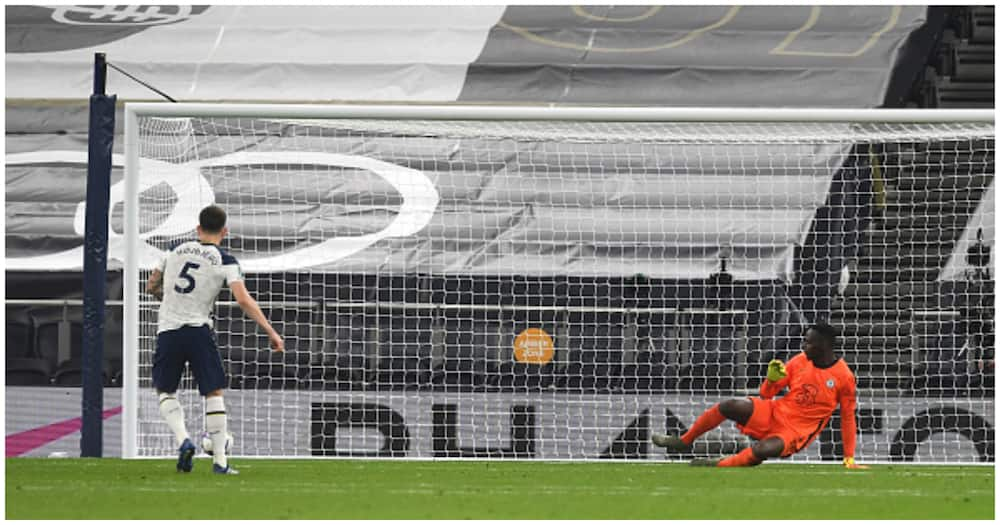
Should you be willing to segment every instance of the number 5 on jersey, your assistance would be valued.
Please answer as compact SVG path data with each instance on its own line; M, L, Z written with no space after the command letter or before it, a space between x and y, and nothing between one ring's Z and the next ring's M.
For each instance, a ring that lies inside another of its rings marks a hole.
M182 288L179 284L175 284L174 289L177 293L185 294L190 293L195 287L196 283L194 277L188 273L191 270L200 268L199 263L190 262L186 262L182 268L178 276L181 279L187 280L187 285Z

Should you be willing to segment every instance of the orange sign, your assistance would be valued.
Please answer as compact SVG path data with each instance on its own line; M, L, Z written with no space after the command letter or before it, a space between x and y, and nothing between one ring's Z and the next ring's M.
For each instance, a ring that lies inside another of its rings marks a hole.
M516 337L514 343L514 356L517 362L543 365L548 363L552 360L554 353L554 344L552 338L544 330L536 328L527 328Z

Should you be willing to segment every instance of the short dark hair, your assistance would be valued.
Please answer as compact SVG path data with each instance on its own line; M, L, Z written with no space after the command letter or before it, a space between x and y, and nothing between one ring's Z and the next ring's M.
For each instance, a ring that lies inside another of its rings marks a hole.
M809 328L817 333L823 341L827 344L828 348L833 348L836 341L836 331L834 327L823 321L819 321L809 326Z
M199 217L199 223L203 231L207 233L220 233L226 224L227 216L224 210L220 207L216 205L210 205L201 210Z

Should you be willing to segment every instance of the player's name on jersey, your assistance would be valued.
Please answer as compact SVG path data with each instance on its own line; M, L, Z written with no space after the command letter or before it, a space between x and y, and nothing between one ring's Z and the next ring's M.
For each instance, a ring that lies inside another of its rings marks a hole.
M180 246L174 250L174 253L178 255L193 255L204 258L214 264L220 264L220 257L215 245L204 245L187 243Z

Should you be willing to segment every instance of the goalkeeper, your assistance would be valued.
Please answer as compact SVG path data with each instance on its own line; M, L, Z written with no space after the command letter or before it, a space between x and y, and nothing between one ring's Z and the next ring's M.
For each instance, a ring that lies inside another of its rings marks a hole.
M769 363L767 375L760 388L760 397L727 400L715 405L703 413L686 433L680 436L653 434L652 439L654 444L674 452L690 452L695 439L719 425L727 419L734 421L741 432L756 440L755 444L732 456L721 459L694 459L691 465L728 467L755 466L770 458L791 456L807 447L825 427L838 404L841 412L844 465L848 468L865 468L854 463L856 436L856 390L854 375L844 360L834 355L835 332L829 324L817 323L807 329L803 351L786 364L774 359ZM773 398L787 387L789 391L777 400Z

